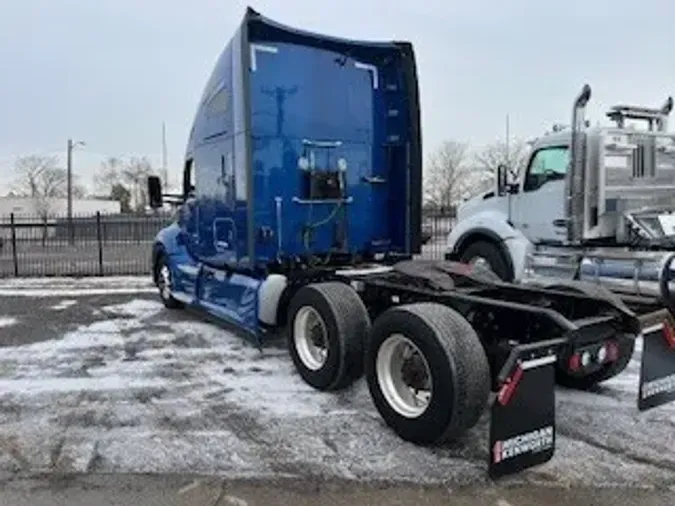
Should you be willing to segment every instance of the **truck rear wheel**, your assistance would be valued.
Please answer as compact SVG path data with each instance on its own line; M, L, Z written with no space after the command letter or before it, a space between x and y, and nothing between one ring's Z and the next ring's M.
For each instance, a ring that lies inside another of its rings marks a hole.
M296 369L305 382L317 390L327 391L345 388L363 374L363 342L370 329L370 318L363 302L357 293L350 286L340 282L327 282L308 285L300 288L290 301L288 316L288 348Z
M502 281L511 281L514 275L510 266L502 251L495 243L481 240L469 244L461 253L459 257L460 262L488 268L498 276Z
M391 308L376 319L366 342L365 359L365 371L370 394L377 409L384 420L402 439L419 444L438 443L456 438L476 424L487 405L490 388L490 371L486 355L478 336L469 323L453 309L436 303L418 303Z

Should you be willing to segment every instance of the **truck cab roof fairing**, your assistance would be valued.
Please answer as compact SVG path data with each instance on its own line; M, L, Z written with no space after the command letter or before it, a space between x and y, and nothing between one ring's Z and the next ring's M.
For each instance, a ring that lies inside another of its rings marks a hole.
M391 41L379 42L361 41L322 35L288 27L264 17L249 7L240 24L219 56L198 103L185 152L184 167L193 159L197 146L209 140L209 133L216 135L217 131L205 132L205 110L209 107L205 102L218 87L223 78L231 79L232 93L237 94L238 98L232 96L233 129L238 132L250 132L250 106L249 79L253 56L251 44L264 44L284 43L327 50L361 61L366 65L386 66L397 60L406 92L408 153L406 162L409 168L408 190L410 210L408 228L411 232L405 249L412 253L419 253L421 246L421 198L416 197L421 192L422 168L422 156L418 80L415 53L411 43L404 41ZM243 142L247 146L241 151L243 164L250 168L252 155L248 134ZM254 183L247 168L246 192L248 202L253 199Z
M416 82L415 58L412 46L409 42L352 40L315 33L298 29L282 24L263 16L253 8L248 7L242 21L235 32L219 55L207 82L203 89L192 123L185 152L185 160L190 159L193 155L195 142L199 140L196 136L196 125L199 120L200 112L211 91L217 84L223 73L222 69L226 59L232 58L230 52L237 49L250 54L249 44L253 41L260 42L283 42L331 50L340 53L345 53L352 57L371 61L390 56L392 50L399 50L404 57L408 59ZM240 62L244 63L248 61L249 57L242 54ZM418 100L415 92L414 108L419 109Z
M243 23L248 45L252 42L271 42L295 44L333 51L368 64L387 65L393 58L401 58L403 77L407 91L408 118L409 130L408 136L409 142L408 164L410 168L409 187L408 192L411 210L409 228L410 232L407 250L411 253L421 253L421 223L422 201L421 197L422 185L422 149L421 120L417 66L413 44L408 41L371 41L348 39L301 30L279 23L263 16L248 6ZM248 50L245 58L254 56Z
M277 22L263 16L256 11L249 7L244 18L244 23L247 24L249 40L262 41L271 41L293 43L301 45L318 47L339 52L348 50L352 52L360 47L368 49L371 56L373 49L380 48L386 50L398 48L398 43L391 41L375 41L353 40L315 33L294 28Z

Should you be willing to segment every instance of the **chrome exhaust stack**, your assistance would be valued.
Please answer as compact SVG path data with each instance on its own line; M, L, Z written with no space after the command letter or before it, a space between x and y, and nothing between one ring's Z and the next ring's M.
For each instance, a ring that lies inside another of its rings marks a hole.
M585 152L585 133L586 125L585 112L586 106L591 96L591 85L585 84L580 93L575 99L572 114L572 130L570 166L566 178L566 208L567 230L567 241L572 244L581 242L583 232L584 214L584 196L585 164L586 159Z

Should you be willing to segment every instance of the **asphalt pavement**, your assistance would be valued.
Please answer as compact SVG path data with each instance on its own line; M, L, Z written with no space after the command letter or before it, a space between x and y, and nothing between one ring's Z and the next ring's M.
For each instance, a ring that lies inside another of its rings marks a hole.
M516 506L521 505L672 505L675 488L674 413L672 406L641 414L634 409L640 350L624 374L594 392L557 391L558 437L556 454L551 462L494 484L485 478L486 418L462 442L447 447L423 448L403 442L384 425L361 382L345 392L334 394L313 391L299 380L284 349L271 346L261 353L240 337L182 311L165 310L147 278L131 278L0 280L0 505L205 505L416 504Z
M114 475L98 475L63 479L54 478L33 480L23 480L5 483L0 492L0 506L129 506L291 506L409 506L569 506L573 504L583 506L673 506L673 490L649 490L614 488L597 489L593 488L505 487L490 485L452 488L439 486L425 487L409 484L390 485L276 480L234 482L210 477Z

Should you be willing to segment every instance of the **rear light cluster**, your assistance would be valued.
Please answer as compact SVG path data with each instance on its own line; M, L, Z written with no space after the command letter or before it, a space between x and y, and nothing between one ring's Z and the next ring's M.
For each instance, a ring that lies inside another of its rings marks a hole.
M599 365L616 361L619 357L619 349L617 341L608 341L596 347L575 351L569 359L568 364L568 368L572 371L577 371L591 365Z

